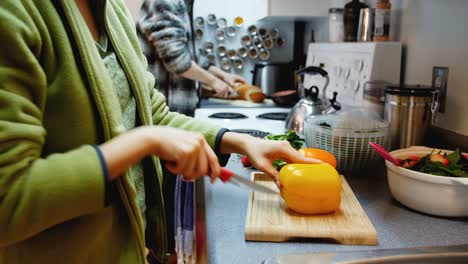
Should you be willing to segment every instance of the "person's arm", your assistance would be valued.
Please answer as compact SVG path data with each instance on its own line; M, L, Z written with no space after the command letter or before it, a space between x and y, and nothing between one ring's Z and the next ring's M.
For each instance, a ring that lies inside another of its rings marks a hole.
M236 94L233 88L223 81L218 78L214 75L204 69L194 62L192 61L191 67L186 71L180 74L182 77L193 80L201 82L205 84L214 91L214 96L227 98Z
M240 83L246 83L246 80L240 76L238 75L225 72L215 66L209 66L208 71L218 78L222 80L229 85L234 88Z
M180 17L180 10L176 9L171 1L162 0L156 1L148 1L142 6L140 19L138 25L146 40L155 50L167 71L181 76L186 78L204 83L214 91L214 95L220 97L228 97L235 94L233 88L205 69L193 61L192 57L188 49L188 41L185 22ZM205 67L209 67L208 63Z
M140 18L137 25L147 41L155 50L163 65L168 72L180 74L188 70L192 65L192 57L189 51L188 46L189 39L187 38L186 25L185 21L181 17L181 12L186 12L186 10L180 10L178 5L174 5L174 1L166 0L158 0L154 1L145 1L140 11Z
M150 155L154 155L165 161L166 166L171 173L180 175L189 180L194 179L208 175L215 179L218 175L220 171L219 163L215 154L201 134L167 127L153 126L147 126L134 129L122 135L100 145L99 147L102 152L109 175L110 181L115 180L137 162Z

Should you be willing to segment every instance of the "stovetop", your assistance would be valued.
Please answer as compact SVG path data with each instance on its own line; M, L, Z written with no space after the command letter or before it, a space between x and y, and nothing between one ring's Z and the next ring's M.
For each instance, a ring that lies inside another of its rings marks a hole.
M210 122L229 129L234 130L239 129L244 130L248 129L255 130L254 135L262 136L269 133L274 134L281 134L285 132L285 120L287 113L289 113L290 109L280 108L203 108L195 110L195 118ZM265 132L263 134L258 132ZM247 132L246 130L241 132Z

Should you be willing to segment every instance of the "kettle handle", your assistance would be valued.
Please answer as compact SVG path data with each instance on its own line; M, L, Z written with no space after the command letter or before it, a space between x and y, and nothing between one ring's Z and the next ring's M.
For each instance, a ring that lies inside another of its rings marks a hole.
M315 66L310 66L303 68L297 71L297 73L299 76L305 74L310 74L312 75L319 74L323 77L324 77L328 76L328 72L326 71L322 68Z

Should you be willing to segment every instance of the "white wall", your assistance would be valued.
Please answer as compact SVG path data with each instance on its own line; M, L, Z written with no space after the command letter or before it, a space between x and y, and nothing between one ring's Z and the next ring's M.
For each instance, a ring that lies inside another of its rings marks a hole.
M246 25L253 24L258 20L266 16L268 8L268 0L229 0L225 1L217 0L195 0L194 11L194 17L199 16L205 17L209 14L213 13L218 17L225 17L230 25L233 20L237 15L243 17Z
M437 126L468 136L468 15L468 1L462 0L447 0L443 1L435 0L408 0L403 3L402 12L401 41L406 45L406 83L431 85L432 67L436 65L449 67L449 75L446 104L446 113L439 116Z
M345 0L286 0L269 0L270 4L269 11L269 15L289 16L328 16L328 9L331 7L343 7L347 1Z

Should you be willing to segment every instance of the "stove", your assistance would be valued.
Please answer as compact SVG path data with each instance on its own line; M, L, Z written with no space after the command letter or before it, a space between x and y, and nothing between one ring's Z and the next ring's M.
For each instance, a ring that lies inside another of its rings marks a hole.
M215 113L214 113L207 117L210 117L208 118L226 119L241 119L248 118L247 116L241 113L233 112L217 112Z
M201 108L195 110L195 118L210 122L228 129L235 132L244 133L259 137L263 137L269 134L283 134L285 131L285 119L290 110L286 108Z
M257 116L257 118L269 120L274 120L285 121L287 117L288 113L289 112L267 112L269 113L264 113Z

